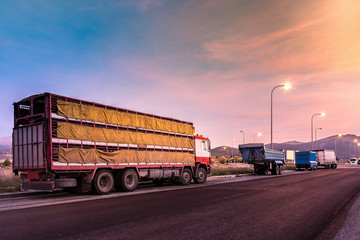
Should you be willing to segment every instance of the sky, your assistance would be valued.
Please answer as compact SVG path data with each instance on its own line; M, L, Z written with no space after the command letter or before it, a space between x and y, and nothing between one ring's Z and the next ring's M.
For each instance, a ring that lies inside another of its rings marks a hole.
M33 94L48 92L134 110L193 122L197 133L210 138L213 147L222 145L235 146L244 140L240 131L245 132L245 142L270 142L270 104L271 90L276 86L291 82L291 89L275 88L273 95L273 142L299 141L306 142L311 141L311 119L314 113L325 112L326 117L314 116L314 129L323 128L317 131L318 139L339 133L359 135L360 103L360 0L306 0L298 1L276 0L206 0L202 1L152 0L85 1L55 0L51 1L39 0L18 1L2 0L0 7L0 137L11 136L13 124L13 103Z

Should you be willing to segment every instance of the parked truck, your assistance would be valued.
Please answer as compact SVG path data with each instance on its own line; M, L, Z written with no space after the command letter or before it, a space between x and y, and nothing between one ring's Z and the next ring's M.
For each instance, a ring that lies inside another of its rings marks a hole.
M166 180L188 184L193 180L197 183L204 183L210 171L210 142L208 138L200 136L194 134L194 127L192 123L180 120L105 105L49 93L43 93L28 97L14 104L13 155L13 170L16 175L21 174L21 189L50 190L62 188L84 192L92 190L99 194L109 193L114 188L124 191L133 191L141 180L152 180L157 183Z
M259 175L263 174L268 175L270 170L272 175L281 175L285 161L285 155L284 151L274 150L265 148L264 144L260 143L252 143L248 144L239 145L238 147L241 153L244 162L246 163L253 164L255 174L259 174Z
M312 170L316 170L317 168L316 153L313 151L302 151L300 152L295 152L295 165L298 170L302 169L303 168Z
M317 167L322 166L326 168L327 169L331 168L333 169L337 168L337 162L335 152L334 150L328 150L322 149L324 150L311 150L316 153L316 155Z

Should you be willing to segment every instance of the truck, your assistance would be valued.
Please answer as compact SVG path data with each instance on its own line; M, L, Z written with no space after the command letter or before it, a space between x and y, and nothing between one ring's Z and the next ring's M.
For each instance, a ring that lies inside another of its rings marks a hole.
M337 168L337 162L335 152L334 150L329 150L324 149L320 150L311 150L316 153L316 155L317 167L321 166L327 169L331 168L333 169Z
M169 181L184 184L190 184L192 180L196 183L204 183L210 171L210 140L200 135L195 135L193 123L175 119L101 104L46 92L27 97L13 104L14 108L13 149L13 172L21 177L21 190L43 190L52 191L56 189L62 189L80 192L87 192L91 190L98 194L106 194L111 192L114 188L121 191L133 191L140 181L152 181L158 183Z
M316 170L317 168L316 153L312 151L303 151L299 152L295 152L295 165L297 169L298 170L300 170L302 168L313 170Z
M284 163L285 165L285 155L284 151L270 149L266 149L264 143L251 143L247 144L243 144L238 146L239 150L241 153L244 162L249 164L253 164L254 168L254 173L260 175L268 175L270 170L272 175L278 175L282 174L283 168Z

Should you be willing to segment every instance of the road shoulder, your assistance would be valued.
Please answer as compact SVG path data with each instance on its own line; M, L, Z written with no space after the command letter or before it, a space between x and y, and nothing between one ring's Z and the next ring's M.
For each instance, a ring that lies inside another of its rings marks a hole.
M348 239L349 240L359 240L360 238L360 197L358 197L354 204L352 206L348 213L347 217L342 227L338 232L334 238L336 240Z

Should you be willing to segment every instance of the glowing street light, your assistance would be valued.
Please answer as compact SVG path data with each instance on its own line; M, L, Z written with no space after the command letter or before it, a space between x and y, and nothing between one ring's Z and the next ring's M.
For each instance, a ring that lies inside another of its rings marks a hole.
M358 139L355 139L353 140L354 144L354 155L356 158L356 146L358 142Z
M284 87L286 91L287 90L291 88L291 84L290 83L286 83L286 84L276 86L272 89L271 94L271 149L273 149L273 93L276 88L283 87Z
M258 137L262 136L262 133L260 132L254 135L254 142L255 144L255 140L256 136L260 136Z
M223 148L225 152L226 155L228 151L226 146L223 147Z
M337 136L337 137L334 138L334 149L336 155L336 144L337 138L341 138L342 136L342 135L340 132Z
M326 116L325 115L325 113L323 112L319 113L317 113L312 115L311 120L311 148L313 148L313 131L314 133L313 128L313 118L318 115L322 117Z

